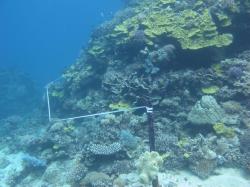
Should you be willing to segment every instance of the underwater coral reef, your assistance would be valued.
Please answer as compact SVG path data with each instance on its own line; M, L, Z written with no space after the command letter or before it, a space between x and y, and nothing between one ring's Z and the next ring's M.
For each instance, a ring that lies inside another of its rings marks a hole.
M50 187L54 186L99 187L143 187L152 186L152 181L159 180L159 186L165 187L184 186L213 186L214 176L224 176L216 182L223 187L235 185L223 168L234 168L244 173L249 179L235 178L236 184L242 187L250 186L250 46L248 38L250 34L250 0L244 0L190 0L129 0L126 7L115 15L113 19L104 23L94 30L87 48L83 50L77 61L63 73L62 78L49 86L49 95L53 119L49 122L44 121L41 117L15 120L7 118L0 121L2 126L9 127L16 123L20 124L35 120L36 126L29 125L25 131L16 129L16 133L1 137L1 141L9 146L8 150L2 149L2 154L16 155L20 162L15 173L11 159L0 157L1 183L5 186L33 186ZM155 132L155 150L150 152L147 111L142 108L135 111L129 109L140 106L152 106L153 110L152 118ZM76 120L59 120L64 118L118 110L125 111ZM189 174L179 180L177 171L191 173L197 177L198 185Z

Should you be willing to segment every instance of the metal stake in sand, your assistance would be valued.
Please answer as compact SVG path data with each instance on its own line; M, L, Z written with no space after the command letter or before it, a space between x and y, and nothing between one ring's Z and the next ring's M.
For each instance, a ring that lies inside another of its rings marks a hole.
M155 151L155 138L154 123L153 112L153 108L151 107L146 107L147 116L148 120L148 126L149 140L150 152ZM152 182L152 187L159 187L158 175Z

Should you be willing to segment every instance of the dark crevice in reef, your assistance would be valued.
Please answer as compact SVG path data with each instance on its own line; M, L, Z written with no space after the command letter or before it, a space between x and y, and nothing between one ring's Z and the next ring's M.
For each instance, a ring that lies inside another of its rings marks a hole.
M241 52L247 49L249 49L250 45L250 37L249 39L250 33L250 18L249 14L240 14L236 16L235 16L233 20L232 21L232 31L231 31L234 37L234 41L232 45L230 47L228 54L236 54Z

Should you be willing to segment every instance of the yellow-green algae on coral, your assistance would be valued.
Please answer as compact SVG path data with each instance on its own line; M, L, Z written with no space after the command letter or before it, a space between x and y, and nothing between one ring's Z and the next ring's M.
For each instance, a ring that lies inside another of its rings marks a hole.
M216 134L221 135L227 138L233 138L235 136L235 132L233 128L229 127L228 127L223 123L217 123L213 125L213 128L216 133Z
M129 39L131 39L136 31L139 27L139 23L135 16L133 18L125 20L122 24L117 25L114 29L113 33L111 33L109 37L114 38L116 38L116 44L118 44L118 45L126 43Z
M127 109L131 108L129 104L121 101L117 103L111 103L109 106L110 109L115 110L120 110Z
M138 15L128 19L116 26L113 32L110 36L116 38L117 38L116 43L119 44L125 43L130 39L134 32L143 26L145 34L148 40L147 43L152 46L154 39L163 36L165 36L176 39L181 45L182 49L193 49L193 50L207 47L212 46L221 47L230 45L232 43L233 37L231 34L221 34L217 31L217 27L214 22L210 14L209 9L205 9L200 13L190 9L185 10L177 12L170 8L161 8L159 4L161 4L164 2L159 1L151 6L152 11L141 21ZM219 19L222 23L223 26L227 26L231 24L229 17L223 14L218 14ZM165 1L169 3L174 3L174 1Z
M67 133L71 132L75 130L75 127L72 125L68 126L67 126L63 128L64 132Z
M154 12L141 23L145 26L145 35L152 39L164 35L174 38L181 44L182 49L193 49L193 50L207 47L212 46L221 47L230 45L232 43L233 37L231 34L219 34L216 26L212 19L208 9L206 9L200 14L195 11L191 10L185 10L179 13L172 11L164 11Z
M175 3L177 1L175 0L160 0L160 3L165 4L163 5L168 4Z
M182 138L178 141L177 146L180 148L182 148L188 145L188 141L187 138Z
M217 86L212 86L208 87L202 88L202 93L207 94L214 94L218 92L220 88Z
M246 8L247 13L250 13L250 0L245 0L244 3L244 5Z
M189 159L192 154L191 152L189 153L184 153L183 156L185 159Z
M224 4L228 11L230 11L232 13L242 13L240 12L250 13L250 0L236 0L232 1L226 0L218 0L219 3L223 5Z
M88 53L94 56L96 56L100 55L105 52L105 47L104 43L101 42L97 40L95 40L91 43L91 47L88 49Z
M215 14L219 22L219 23L222 27L226 27L231 25L232 23L231 18L230 20L229 16L224 13L217 13Z
M71 88L73 88L74 87L75 89L78 88L82 80L87 79L89 77L93 76L93 67L90 65L86 64L82 67L80 72L79 69L78 64L74 64L76 65L72 65L62 76L65 81L66 79L66 82L71 82ZM80 61L79 65L81 63Z
M126 45L138 30L145 30L145 41L148 46L152 46L163 36L164 38L168 37L178 42L182 49L196 50L208 47L222 47L230 45L233 41L233 36L229 33L219 32L217 27L227 27L231 25L231 18L232 14L245 13L243 12L250 13L250 0L236 0L233 2L229 3L225 0L219 0L217 4L226 6L226 11L216 11L214 15L217 20L216 24L210 14L211 6L211 1L209 4L208 0L197 0L192 6L188 6L183 10L177 9L179 1L174 0L143 0L135 3L133 6L128 8L133 12L133 15L119 23L108 33L97 38L93 38L89 50L89 54L100 57L104 57L105 51L112 49L112 45Z
M214 65L213 63L212 68L217 76L222 76L223 75L223 71L221 65L222 64L217 63L215 64Z
M145 36L145 41L148 46L152 46L160 37L168 37L177 41L180 45L182 49L196 50L208 47L222 47L230 45L233 40L233 36L229 33L219 33L216 25L210 13L209 7L206 7L206 1L202 0L196 1L194 9L188 8L184 10L176 10L175 5L177 5L177 0L157 0L151 1L143 0L145 1L140 1L132 8L134 15L124 20L115 26L112 31L100 38L94 39L90 48L89 49L89 54L96 56L100 56L111 46L104 43L112 41L112 45L126 45L133 37L138 30L144 30ZM226 13L221 12L216 15L219 21L219 26L226 27L231 24L231 20Z
M53 90L51 94L52 97L60 98L64 97L64 93L61 91Z

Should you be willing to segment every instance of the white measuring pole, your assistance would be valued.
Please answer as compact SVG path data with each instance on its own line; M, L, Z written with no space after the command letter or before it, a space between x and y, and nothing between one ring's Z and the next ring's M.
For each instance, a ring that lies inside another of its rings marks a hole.
M91 117L99 116L104 115L110 114L123 112L132 111L145 108L146 110L150 109L149 107L145 106L141 106L125 109L123 109L112 111L103 112L92 114L78 116L66 118L57 119L59 118L53 119L51 116L51 109L50 102L49 89L50 85L54 83L54 82L58 80L58 79L56 80L51 82L47 84L46 89L47 102L48 112L49 121L51 122L52 120L59 121L64 121L77 119ZM61 79L60 77L59 79Z
M77 119L91 117L99 116L104 115L117 113L131 111L140 109L145 108L147 107L145 106L139 106L141 107L136 107L127 109L123 109L112 111L103 112L92 114L79 116L66 118L58 119L53 119L56 121L64 121Z
M48 114L50 123L51 121L51 112L50 103L49 90L49 85L50 85L49 83L46 87L46 92L47 100Z

